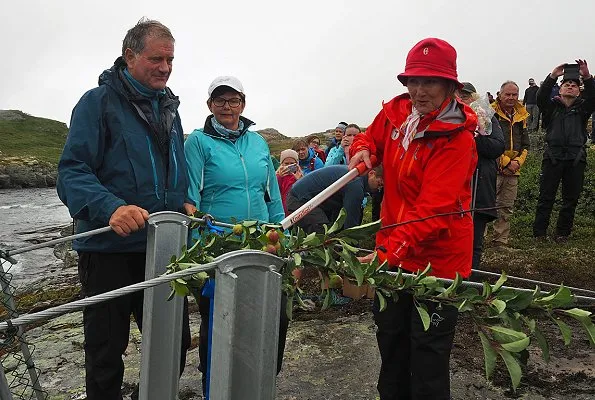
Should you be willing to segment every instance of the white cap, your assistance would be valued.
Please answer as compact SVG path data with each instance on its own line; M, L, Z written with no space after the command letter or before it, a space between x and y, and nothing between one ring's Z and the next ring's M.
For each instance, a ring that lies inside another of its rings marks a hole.
M213 80L209 87L208 91L208 95L210 98L214 90L221 86L227 86L235 90L240 93L244 94L244 90L241 82L236 77L230 76L219 76Z

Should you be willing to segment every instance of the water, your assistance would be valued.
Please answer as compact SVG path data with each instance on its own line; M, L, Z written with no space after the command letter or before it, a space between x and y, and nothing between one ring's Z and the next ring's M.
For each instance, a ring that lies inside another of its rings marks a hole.
M30 245L60 237L59 230L72 222L66 207L59 200L55 188L37 188L33 189L0 189L0 249L5 250L19 249ZM12 266L8 263L4 263L4 269L10 268L10 272L13 276L13 285L20 288L31 283L31 281L38 279L53 273L60 262L53 254L52 248L44 248L13 256L19 262Z

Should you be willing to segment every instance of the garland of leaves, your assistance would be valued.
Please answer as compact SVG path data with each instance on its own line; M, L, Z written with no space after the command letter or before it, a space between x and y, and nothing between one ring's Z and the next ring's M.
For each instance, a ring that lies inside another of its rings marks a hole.
M236 224L231 232L213 232L200 227L200 239L189 249L183 248L180 257L172 256L170 265L166 268L169 274L197 265L211 262L218 256L234 250L247 249L257 249L270 252L284 258L285 264L282 269L283 289L288 297L287 313L291 319L294 299L301 307L306 307L292 272L306 264L318 268L322 279L337 275L345 277L359 286L366 283L375 288L381 310L385 309L387 300L398 301L399 292L404 291L414 294L416 308L426 330L430 327L430 318L424 301L432 301L454 306L470 315L482 344L487 379L492 378L499 356L503 361L510 375L513 391L519 386L522 375L521 365L527 360L527 347L532 343L537 344L545 361L550 361L550 347L539 325L548 321L557 325L565 344L570 345L572 330L565 320L572 319L579 321L587 334L591 347L595 347L595 329L592 312L574 307L575 301L571 291L562 285L556 291L542 292L538 286L532 291L523 291L502 287L508 278L504 272L493 286L484 281L482 291L464 285L463 280L458 275L449 286L430 274L430 266L416 274L406 274L402 270L388 271L386 263L380 265L376 255L370 263L361 263L357 257L359 249L355 246L362 240L369 238L380 229L380 220L348 229L342 229L346 214L342 209L338 218L330 227L325 226L325 232L306 234L300 227L293 227L291 231L282 231L279 225L260 224L255 221L246 221ZM177 279L171 282L172 288L171 296L193 294L196 298L209 274L202 272L185 279ZM330 289L324 289L323 309L330 306Z

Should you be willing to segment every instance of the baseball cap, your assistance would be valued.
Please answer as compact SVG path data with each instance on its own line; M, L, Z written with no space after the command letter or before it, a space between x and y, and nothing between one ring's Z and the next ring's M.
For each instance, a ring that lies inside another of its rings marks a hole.
M208 89L208 95L210 98L212 94L219 86L226 86L240 93L244 94L244 89L242 84L237 77L229 76L219 76L213 80Z

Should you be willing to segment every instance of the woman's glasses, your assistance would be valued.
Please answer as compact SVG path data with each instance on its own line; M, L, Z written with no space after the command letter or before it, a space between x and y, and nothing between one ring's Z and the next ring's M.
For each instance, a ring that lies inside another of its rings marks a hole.
M212 102L215 106L220 107L224 107L227 102L231 108L235 108L239 107L242 103L242 99L238 98L236 98L226 99L221 97L217 97L212 99Z

